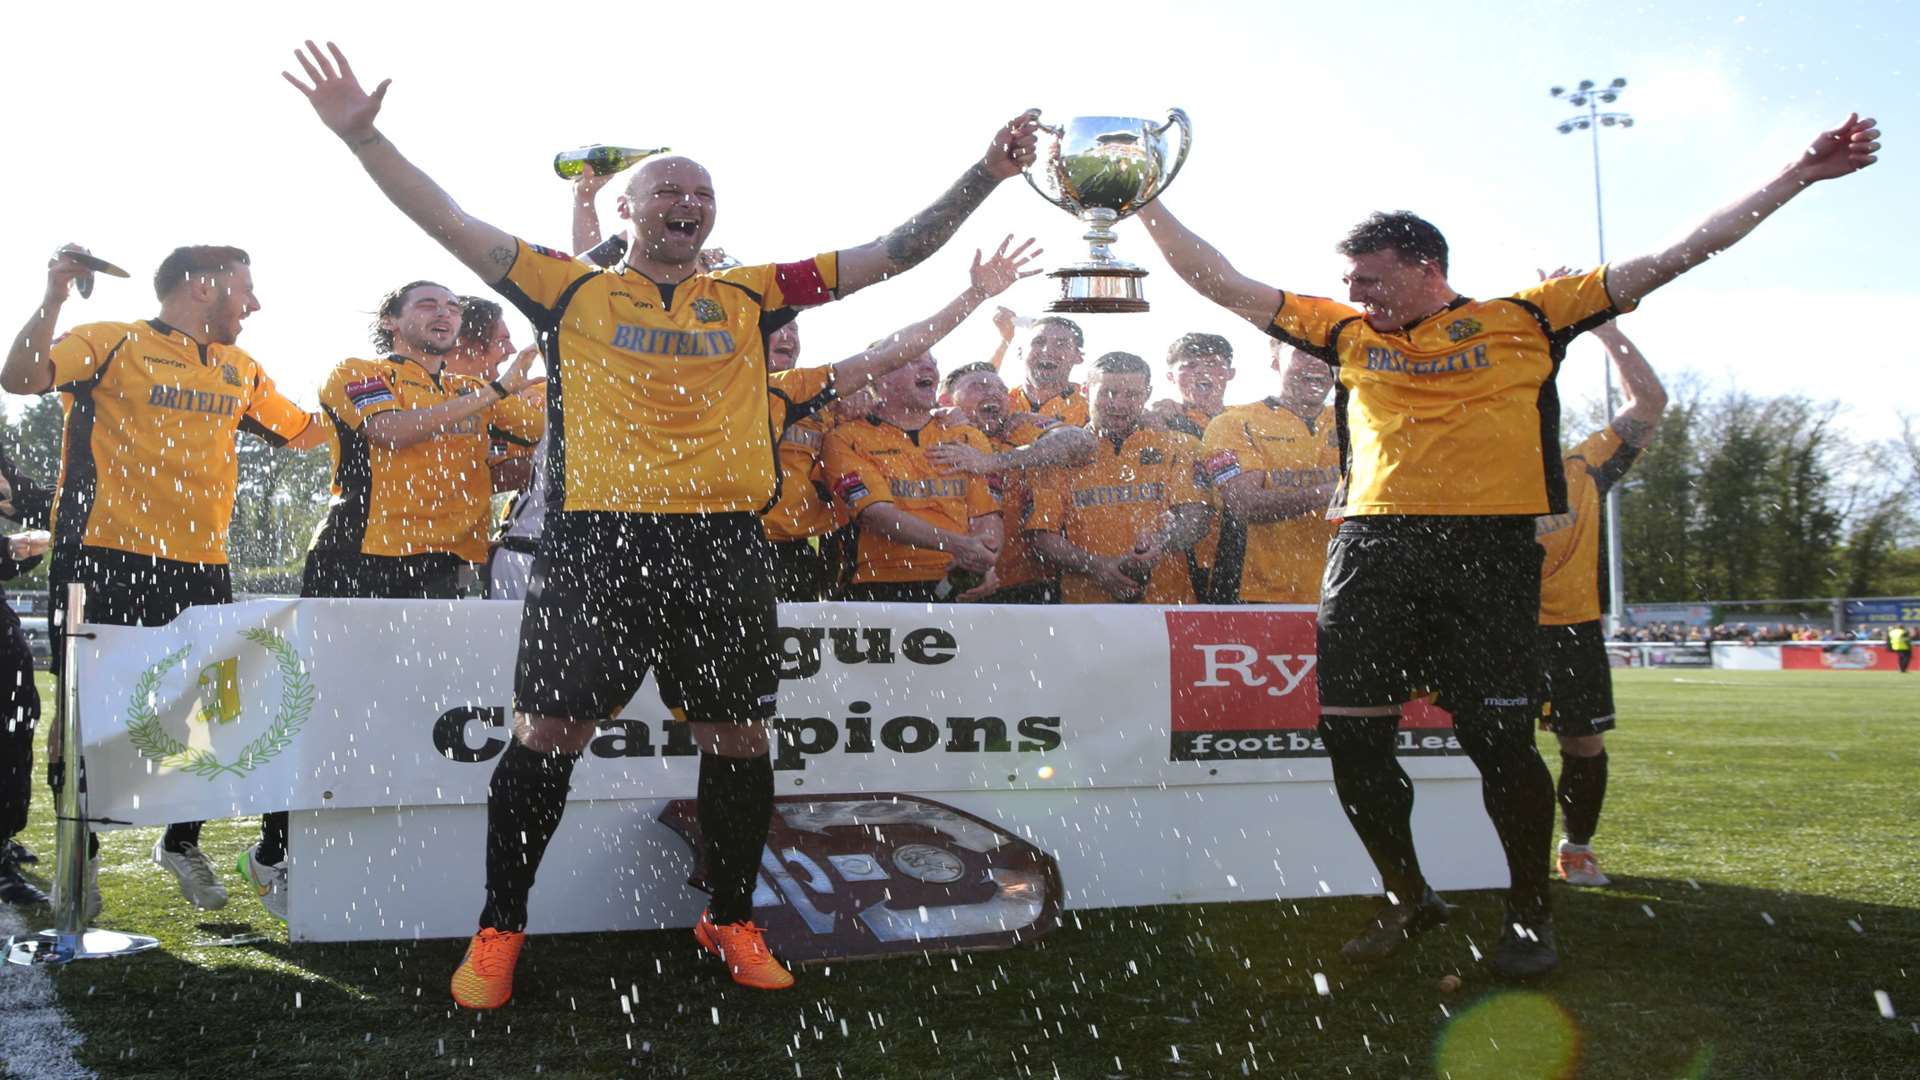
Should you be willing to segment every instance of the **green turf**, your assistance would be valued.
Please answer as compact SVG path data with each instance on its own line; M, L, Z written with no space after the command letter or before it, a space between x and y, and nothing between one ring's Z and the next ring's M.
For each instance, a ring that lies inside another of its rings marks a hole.
M485 1017L452 1009L445 986L463 945L451 942L287 946L277 925L242 895L213 923L187 909L145 857L155 830L116 834L107 841L104 925L158 934L164 952L59 971L58 994L87 1041L80 1058L106 1075L436 1077L457 1069L483 1075L757 1077L1318 1077L1920 1077L1920 680L1885 673L1631 672L1617 680L1625 729L1612 739L1612 789L1598 842L1616 888L1558 891L1564 971L1535 990L1502 990L1472 968L1466 940L1490 942L1500 906L1494 894L1457 894L1463 917L1382 971L1356 972L1337 961L1337 947L1369 905L1356 899L1080 912L1043 943L1008 952L810 968L796 990L772 996L739 992L701 959L685 932L558 936L530 944L512 1006ZM223 869L252 837L247 825L209 825L205 846ZM195 947L248 921L275 941L248 948ZM50 851L47 809L39 806L28 841ZM1448 997L1435 981L1458 969L1467 986ZM1900 1018L1882 1019L1874 991L1889 993ZM1330 979L1330 997L1315 993L1314 972Z

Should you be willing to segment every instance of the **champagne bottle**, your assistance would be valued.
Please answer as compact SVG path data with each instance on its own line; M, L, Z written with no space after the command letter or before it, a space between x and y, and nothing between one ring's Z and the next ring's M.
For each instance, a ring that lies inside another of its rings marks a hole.
M934 590L934 600L938 602L955 602L957 597L979 586L985 579L986 574L953 566Z
M553 166L557 175L564 179L576 179L584 173L586 164L590 163L600 175L607 176L629 168L648 157L668 152L668 147L646 149L597 144L559 152L554 159Z

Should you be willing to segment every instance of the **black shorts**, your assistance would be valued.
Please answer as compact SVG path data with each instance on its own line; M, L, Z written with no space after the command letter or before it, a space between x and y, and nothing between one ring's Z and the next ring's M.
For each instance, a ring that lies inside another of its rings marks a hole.
M444 553L426 553L407 556L381 556L316 548L308 553L303 573L301 596L382 599L456 599L460 572L467 562L458 556Z
M154 627L167 624L190 606L230 604L233 600L230 571L226 564L188 563L96 547L81 547L71 554L57 554L49 573L51 598L49 620L53 671L58 675L62 669L67 584L78 583L87 586L83 621L105 625Z
M1566 625L1543 625L1538 628L1541 671L1541 727L1562 736L1598 735L1615 727L1615 709L1612 691L1611 668L1600 621Z
M770 541L769 545L775 593L780 602L816 602L822 599L829 577L827 563L819 551L806 540Z
M1542 556L1531 517L1442 517L1378 516L1346 519L1329 547L1319 612L1317 676L1322 707L1369 708L1401 704L1420 694L1437 690L1441 706L1457 713L1517 708L1532 716L1538 687L1537 624Z
M515 684L515 707L519 712L589 721L611 718L633 698L651 665L658 665L660 682L676 686L690 720L698 722L750 722L771 719L777 705L779 659L776 606L766 540L758 517L750 513L642 515L612 512L570 511L549 513L523 611Z

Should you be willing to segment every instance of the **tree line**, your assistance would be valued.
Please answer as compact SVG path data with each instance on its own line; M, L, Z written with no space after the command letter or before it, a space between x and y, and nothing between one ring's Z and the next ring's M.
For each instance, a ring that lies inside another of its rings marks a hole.
M1794 395L1763 397L1735 389L1711 394L1683 377L1653 441L1620 487L1627 598L1636 603L1920 594L1920 546L1915 546L1913 498L1920 489L1920 428L1909 423L1904 440L1872 441L1850 434L1842 405Z

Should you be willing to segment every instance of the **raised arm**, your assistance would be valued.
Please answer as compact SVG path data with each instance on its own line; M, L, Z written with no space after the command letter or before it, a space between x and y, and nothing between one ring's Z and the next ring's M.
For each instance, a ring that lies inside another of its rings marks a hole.
M59 314L74 281L90 271L65 253L77 249L71 244L59 250L49 262L46 288L39 306L11 342L4 365L0 370L0 388L12 394L35 395L46 393L54 384L53 364L50 349Z
M1594 336L1604 344L1620 380L1624 401L1612 419L1612 426L1630 446L1645 447L1650 441L1669 399L1662 383L1644 357L1614 323L1610 322L1592 331Z
M1608 291L1616 303L1625 308L1742 239L1762 221L1814 183L1851 174L1874 164L1880 145L1875 121L1852 114L1841 125L1817 136L1809 147L1766 184L1713 213L1665 250L1615 263L1607 274Z
M1040 272L1022 269L1045 249L1027 250L1035 241L1030 238L1009 251L1014 236L1005 237L993 256L983 262L982 253L977 250L972 264L969 286L932 317L905 326L870 349L832 365L835 390L842 395L855 393L876 379L925 354L987 300L1002 293L1015 282Z
M595 249L602 241L601 225L596 204L597 192L611 180L611 175L602 176L591 162L585 162L582 173L571 184L572 196L571 242L576 253L584 253Z
M1272 322L1281 305L1281 291L1242 274L1216 249L1187 228L1167 209L1163 200L1157 200L1139 212L1138 217L1172 268L1190 285L1204 296L1263 330Z
M937 201L887 234L867 244L838 252L838 293L842 297L912 268L943 246L1000 182L1019 173L1034 157L1037 111L1027 111L1000 127L988 149Z
M370 95L364 91L340 48L329 42L324 53L313 41L306 41L306 50L295 53L312 86L283 71L283 77L305 95L322 122L350 148L374 182L396 207L486 283L492 286L504 279L516 256L517 246L513 236L464 212L431 178L405 158L374 125L391 80L383 80Z
M993 322L1000 339L988 362L995 372L1000 371L1015 335L1017 314L1012 310L1003 306L997 308L993 316Z

